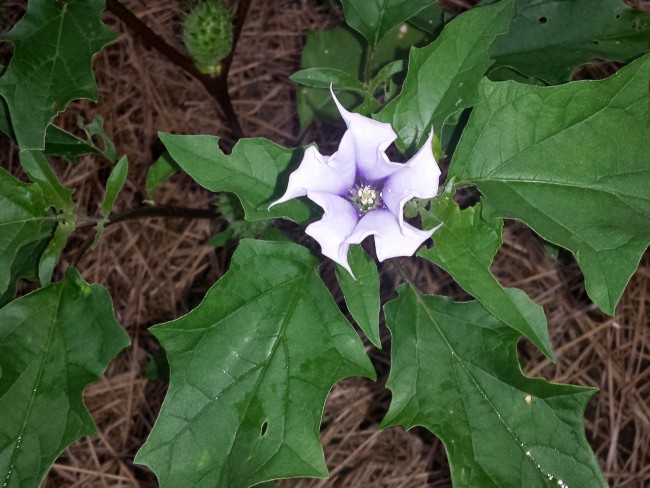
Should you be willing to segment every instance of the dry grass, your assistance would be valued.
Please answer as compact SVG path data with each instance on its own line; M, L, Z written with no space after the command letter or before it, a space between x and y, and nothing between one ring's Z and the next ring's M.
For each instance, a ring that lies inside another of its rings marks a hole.
M155 478L147 469L131 464L134 455L150 431L165 393L164 383L144 379L144 370L157 345L146 326L178 317L196 304L209 285L225 273L229 256L204 246L205 240L223 225L219 221L152 219L112 227L96 251L87 254L78 265L87 280L105 284L113 294L117 317L132 337L133 345L112 362L105 377L85 391L85 400L99 428L99 436L83 439L62 454L44 484L51 488L155 487ZM545 376L553 380L601 388L588 406L585 423L588 437L612 485L619 488L650 486L650 338L647 316L650 299L650 261L646 258L627 288L614 318L603 316L585 297L581 274L569 256L562 255L557 263L550 259L535 236L521 225L511 224L504 229L504 245L492 268L504 285L521 287L545 309L558 362L552 366L528 343L520 344L527 374ZM139 206L145 198L144 183L147 168L162 151L155 132L227 134L217 106L199 84L145 46L108 13L106 20L121 38L96 58L95 69L101 94L99 104L77 102L60 120L65 127L74 127L76 112L88 119L97 112L105 117L107 131L130 162L129 183L117 203L118 210ZM408 433L396 428L377 433L376 427L391 398L383 386L388 365L386 353L372 350L371 355L384 374L377 383L352 378L335 386L326 404L322 434L331 480L293 480L280 482L280 486L393 487L449 487L450 483L443 446L434 437L418 429ZM247 136L264 136L288 146L295 144L297 127L294 104L294 87L287 77L296 70L307 30L335 25L341 16L326 0L278 0L274 2L253 2L232 70L231 87L235 107ZM90 156L76 165L56 164L56 169L68 186L77 188L74 197L81 211L94 216L110 166ZM172 0L128 0L129 7L152 28L182 50L179 41L179 2ZM212 197L184 176L175 176L157 191L159 202L207 209ZM419 260L408 263L411 275L427 292L461 295L447 274ZM329 148L338 134L315 126L305 138ZM61 268L67 267L89 228L84 228L74 236ZM19 174L14 149L4 152L3 164ZM388 267L382 270L385 283L398 280ZM462 9L474 2L449 0L449 6ZM14 0L8 2L16 16L25 2Z

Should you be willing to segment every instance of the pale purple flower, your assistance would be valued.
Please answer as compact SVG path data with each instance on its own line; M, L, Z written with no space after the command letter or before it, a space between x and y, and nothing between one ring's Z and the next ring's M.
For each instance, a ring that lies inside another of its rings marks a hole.
M374 235L377 256L380 261L393 257L413 255L423 242L431 236L436 229L424 231L418 229L403 220L403 208L411 198L434 198L438 191L440 171L432 152L432 133L419 151L405 164L391 162L384 152L397 137L390 124L379 122L359 114L348 112L331 92L340 113L348 128L342 138L337 152L330 156L321 155L313 145L307 148L300 166L291 174L285 194L270 206L305 195L324 210L322 219L309 225L305 232L319 243L323 254L341 265L352 274L347 257L349 246L360 242L370 235Z

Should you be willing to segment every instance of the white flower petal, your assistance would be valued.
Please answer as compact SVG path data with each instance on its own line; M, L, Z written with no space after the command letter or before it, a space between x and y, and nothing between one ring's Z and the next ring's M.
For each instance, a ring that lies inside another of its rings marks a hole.
M389 177L384 184L382 197L385 205L399 220L400 227L404 230L403 210L406 203L413 198L432 198L437 195L439 184L439 178L441 173L432 151L432 144L433 132L431 132L428 139L418 152L408 162L404 164L400 170Z
M349 244L345 243L345 239L352 233L359 220L356 209L350 202L336 195L309 191L307 195L309 199L320 206L324 211L322 219L309 225L304 232L319 242L323 254L338 263L354 276L348 263L348 254Z
M348 146L344 148L344 144L353 143L354 159L361 175L369 182L377 181L386 177L401 169L403 165L390 162L384 152L397 136L390 124L377 121L359 114L347 111L340 103L330 86L330 91L339 111L347 126L348 130L342 139L339 151L349 152Z
M375 235L375 247L378 260L383 261L389 258L401 256L412 256L424 241L428 239L436 229L425 231L420 230L405 222L401 228L397 218L388 210L380 209L369 212L360 219L353 232L345 241L346 244L358 244L370 235Z
M290 175L286 192L282 197L271 204L269 208L294 198L307 195L308 191L322 192L341 195L345 193L353 186L355 169L354 161L350 162L346 170L342 161L335 161L331 165L331 158L321 155L314 146L310 146L306 150L299 167Z

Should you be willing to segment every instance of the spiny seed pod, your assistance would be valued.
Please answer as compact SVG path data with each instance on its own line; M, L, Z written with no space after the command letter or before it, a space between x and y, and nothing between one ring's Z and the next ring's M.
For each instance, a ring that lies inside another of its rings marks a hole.
M208 74L218 74L221 68L220 61L229 54L232 48L233 29L231 13L221 0L206 0L193 8L186 16L183 27L183 40L197 67L202 72Z

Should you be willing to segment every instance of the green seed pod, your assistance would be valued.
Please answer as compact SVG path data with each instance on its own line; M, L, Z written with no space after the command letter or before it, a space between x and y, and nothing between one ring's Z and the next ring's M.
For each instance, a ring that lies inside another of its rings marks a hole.
M218 74L221 69L220 61L229 54L232 48L233 30L231 13L221 0L206 0L193 8L186 16L183 27L183 40L197 67L202 72L208 74Z

